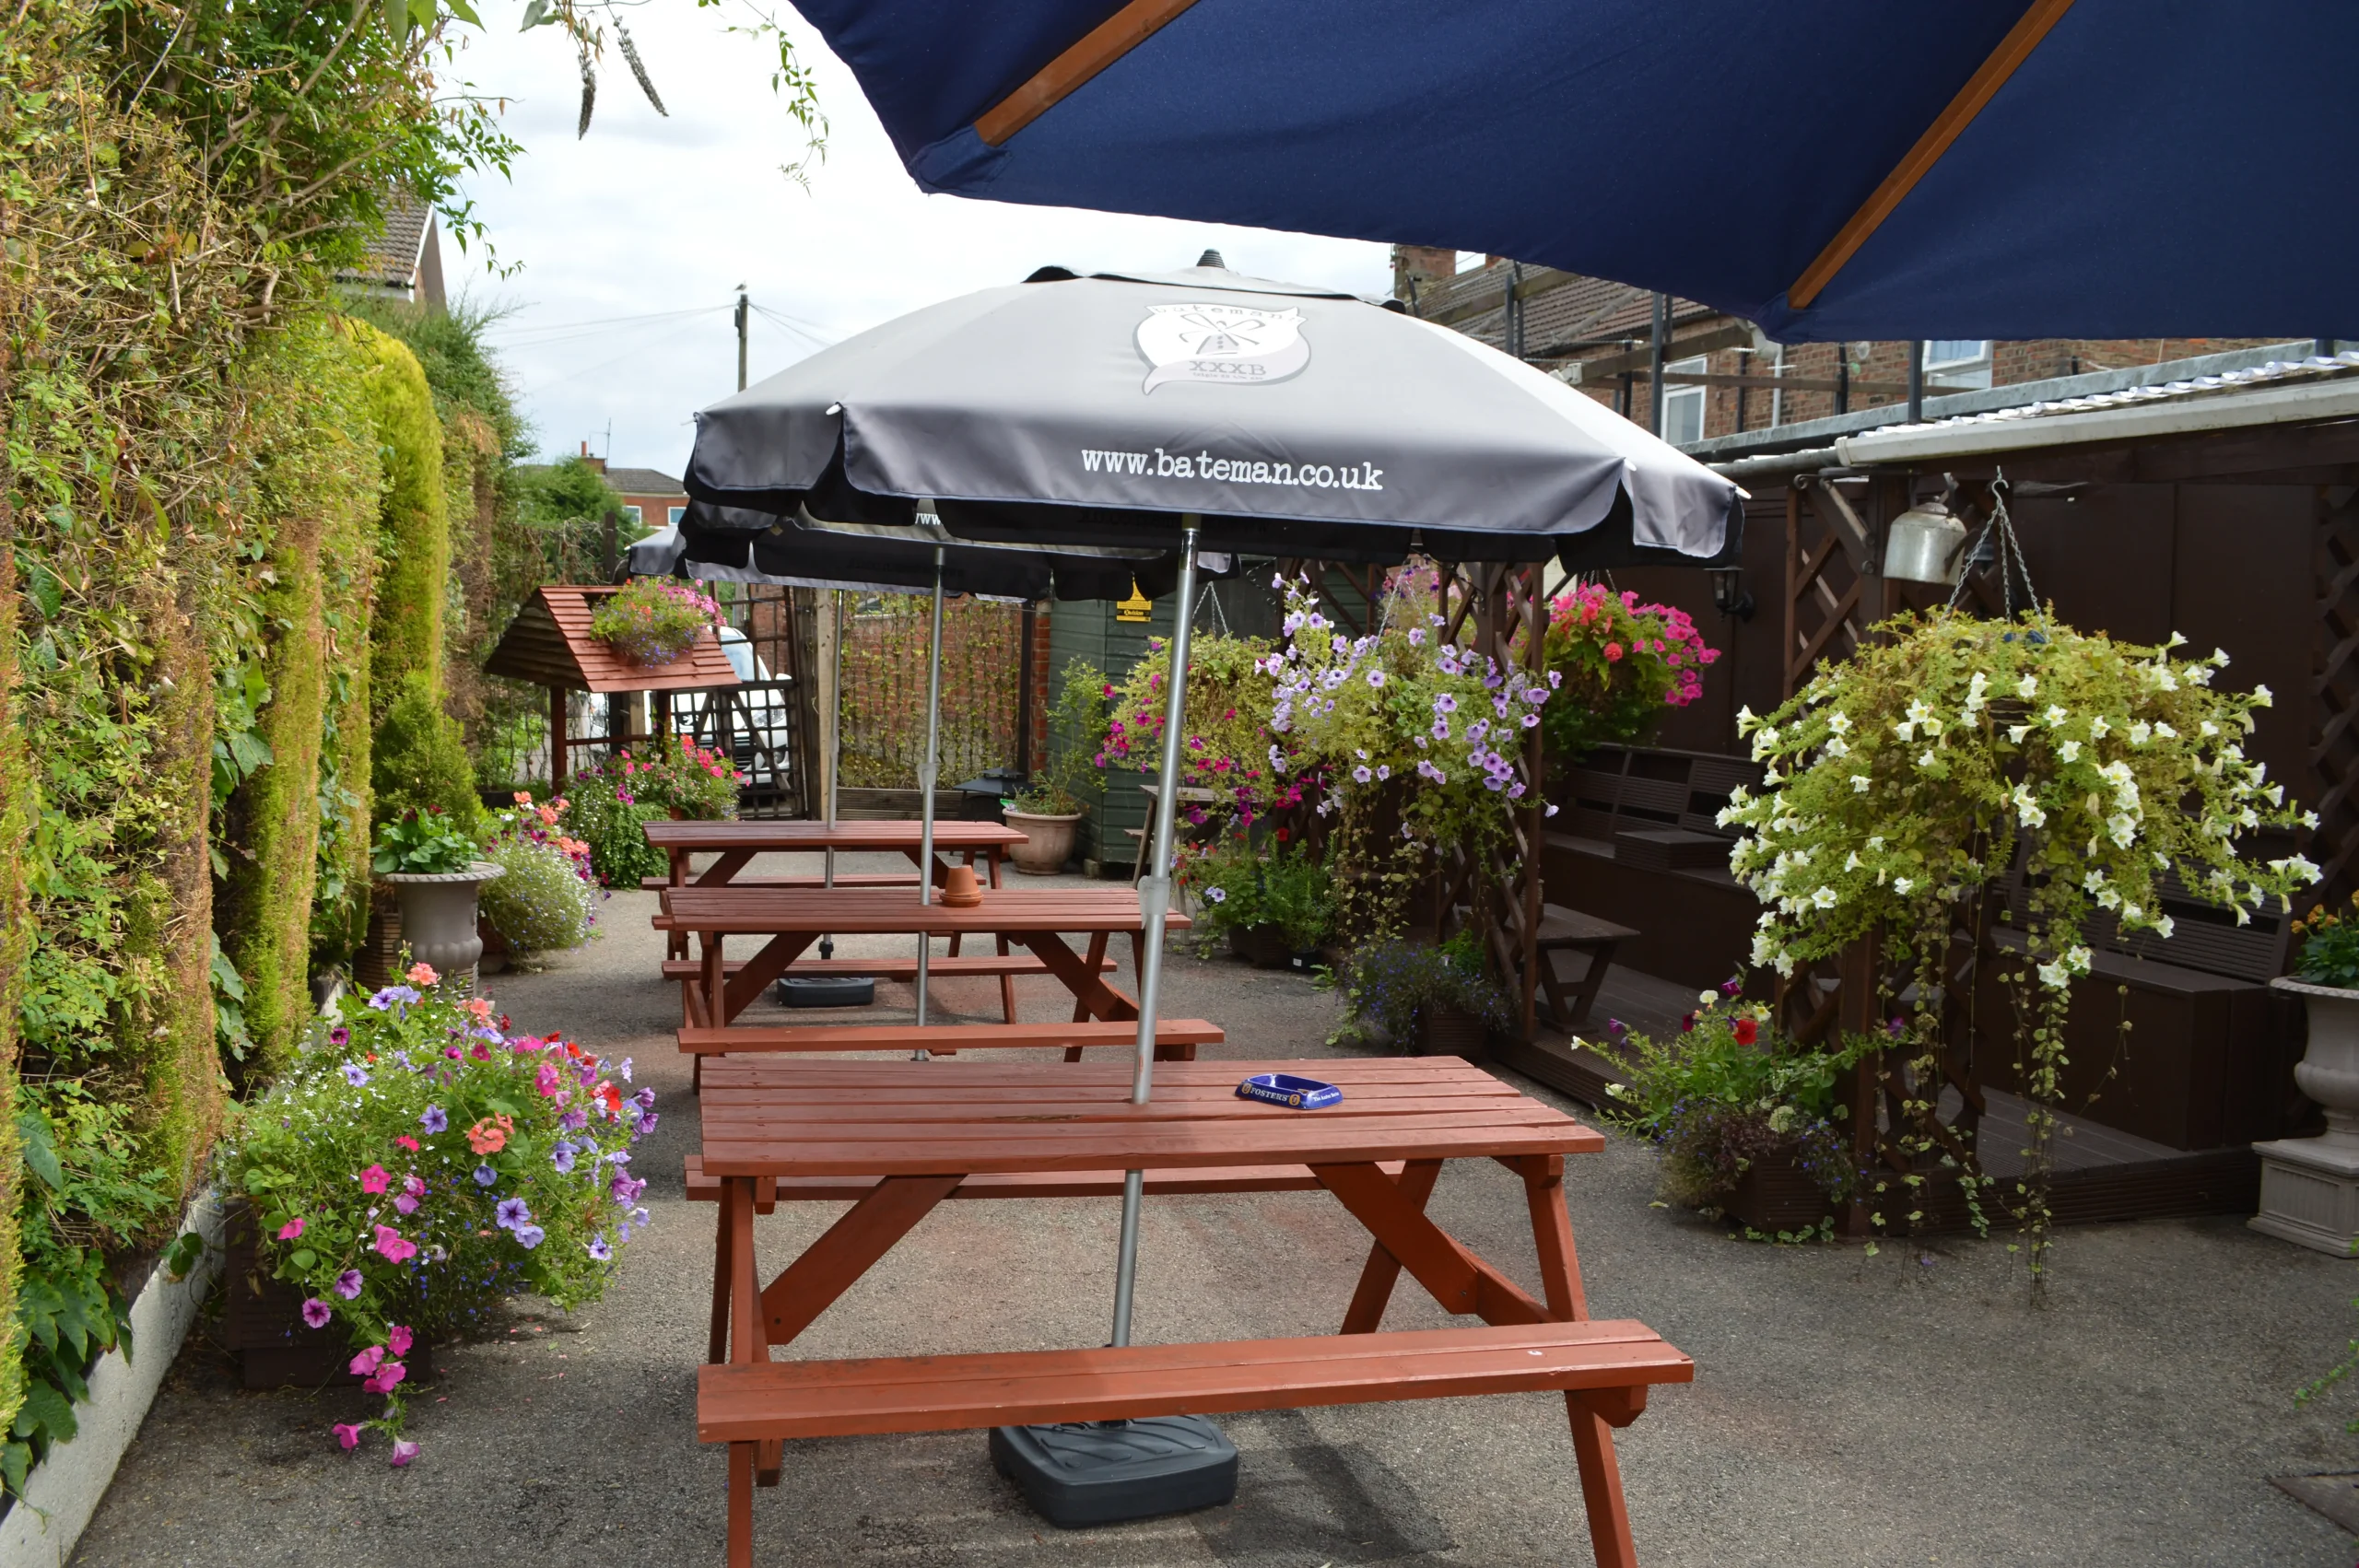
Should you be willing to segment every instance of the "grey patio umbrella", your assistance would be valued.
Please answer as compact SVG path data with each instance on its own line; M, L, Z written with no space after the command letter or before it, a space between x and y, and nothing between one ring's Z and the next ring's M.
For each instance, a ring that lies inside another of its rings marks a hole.
M1061 268L918 310L839 344L704 410L684 486L698 501L883 525L909 524L926 502L950 535L968 541L1177 548L1179 594L1151 874L1140 884L1146 930L1133 1101L1149 1099L1192 604L1200 550L1386 561L1419 551L1452 561L1561 561L1571 569L1657 561L1706 565L1733 557L1740 542L1742 490L1573 389L1472 339L1338 291L1238 275L1208 252L1198 266L1174 273L1079 275ZM1113 1340L1128 1343L1143 1172L1126 1173Z

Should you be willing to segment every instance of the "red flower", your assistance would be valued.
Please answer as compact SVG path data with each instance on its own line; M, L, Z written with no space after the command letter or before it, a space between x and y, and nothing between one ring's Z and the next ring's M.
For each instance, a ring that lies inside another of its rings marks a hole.
M1692 1032L1696 1022L1696 1014L1692 1012L1683 1015L1682 1025L1682 1032Z
M1283 827L1276 829L1275 837L1280 842L1286 842L1289 837L1288 830Z
M1733 1028L1734 1038L1739 1045L1750 1046L1755 1043L1757 1036L1757 1026L1755 1020L1748 1018L1740 1018L1735 1023Z

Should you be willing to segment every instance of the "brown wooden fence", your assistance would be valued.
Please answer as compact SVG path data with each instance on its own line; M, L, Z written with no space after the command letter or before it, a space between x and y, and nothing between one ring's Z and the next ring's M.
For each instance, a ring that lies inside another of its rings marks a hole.
M914 788L925 744L930 598L925 595L865 594L848 609L841 654L842 780L849 787ZM939 786L945 786L1015 762L1022 616L1020 606L960 598L945 603Z

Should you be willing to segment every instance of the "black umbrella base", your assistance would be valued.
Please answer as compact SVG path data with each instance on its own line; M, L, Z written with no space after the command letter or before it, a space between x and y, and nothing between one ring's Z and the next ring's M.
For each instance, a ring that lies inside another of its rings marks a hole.
M775 995L781 1005L794 1009L856 1007L867 1007L874 1002L874 981L873 977L827 975L783 977L777 982Z
M1016 1486L1035 1510L1057 1527L1076 1529L1226 1504L1235 1497L1238 1452L1213 1421L1201 1416L1168 1416L1122 1422L997 1427L991 1432L990 1447L995 1468Z

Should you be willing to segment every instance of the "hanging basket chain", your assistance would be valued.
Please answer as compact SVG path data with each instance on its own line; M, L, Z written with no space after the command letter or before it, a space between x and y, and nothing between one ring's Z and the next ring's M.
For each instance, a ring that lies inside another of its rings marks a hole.
M1992 516L1966 550L1946 608L1955 610L1959 605L1975 556L1987 545L1991 547L2001 576L2002 615L2010 621L2017 615L2016 586L2019 579L2023 590L2023 609L2038 615L2040 603L2031 580L2026 560L2013 529L2006 498L2012 489L2001 468L1995 474L1989 486L1993 501Z

